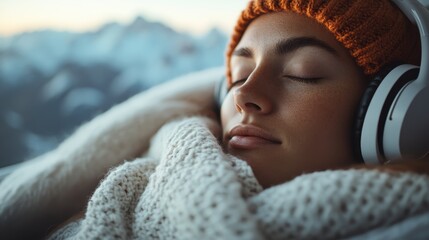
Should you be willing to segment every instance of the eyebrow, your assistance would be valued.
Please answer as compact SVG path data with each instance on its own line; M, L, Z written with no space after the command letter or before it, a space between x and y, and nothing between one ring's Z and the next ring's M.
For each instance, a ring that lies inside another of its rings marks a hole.
M311 37L298 37L294 38L291 38L279 41L275 46L275 54L282 55L287 54L296 50L302 48L310 46L317 47L326 50L326 51L335 55L338 55L338 52L332 47L326 43L318 39ZM234 51L232 55L237 56L245 57L249 57L249 58L253 56L253 51L245 46L244 48L240 48Z

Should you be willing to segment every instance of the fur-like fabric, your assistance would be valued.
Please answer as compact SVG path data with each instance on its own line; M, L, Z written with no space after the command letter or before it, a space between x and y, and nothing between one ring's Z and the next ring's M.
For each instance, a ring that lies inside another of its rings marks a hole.
M303 175L291 181L263 191L246 163L234 157L224 154L216 139L211 132L217 132L211 123L212 131L207 127L209 120L200 118L191 118L168 124L158 133L152 145L157 149L149 152L149 156L132 162L128 162L113 170L97 189L90 200L84 219L77 224L69 225L52 236L52 239L241 239L334 239L349 237L380 227L388 226L413 215L427 212L429 207L429 177L410 173L381 172L374 170L355 170L325 171Z

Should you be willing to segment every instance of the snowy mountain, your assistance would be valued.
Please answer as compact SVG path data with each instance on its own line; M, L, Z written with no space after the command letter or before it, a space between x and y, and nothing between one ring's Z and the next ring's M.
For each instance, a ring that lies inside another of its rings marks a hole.
M108 23L94 31L79 33L45 30L20 34L9 37L0 37L0 167L36 156L54 147L80 124L112 106L143 90L182 74L223 64L227 35L216 29L212 29L203 36L195 36L177 31L159 22L150 22L138 16L133 22L127 25Z

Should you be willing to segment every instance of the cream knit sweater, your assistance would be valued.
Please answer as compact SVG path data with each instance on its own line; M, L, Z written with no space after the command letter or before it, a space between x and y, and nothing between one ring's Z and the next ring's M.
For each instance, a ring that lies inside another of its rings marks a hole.
M319 239L335 239L349 237L375 228L392 224L412 215L428 211L429 207L429 177L407 173L390 173L366 170L328 171L303 175L291 181L263 191L246 163L238 159L223 153L215 138L211 132L217 132L208 118L190 118L168 124L162 128L153 141L148 156L122 165L109 173L90 199L84 219L79 223L71 224L58 232L51 238L92 239Z

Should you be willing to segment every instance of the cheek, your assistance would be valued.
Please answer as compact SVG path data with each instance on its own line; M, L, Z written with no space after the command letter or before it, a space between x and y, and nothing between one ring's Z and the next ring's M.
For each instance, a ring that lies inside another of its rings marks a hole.
M301 146L294 146L302 150L313 149L312 153L329 156L335 153L343 155L349 152L352 144L351 139L351 135L353 123L353 107L349 104L336 100L342 97L324 98L320 97L313 100L309 99L308 101L300 103L290 116L293 120L292 124L295 137L299 139L296 143Z

